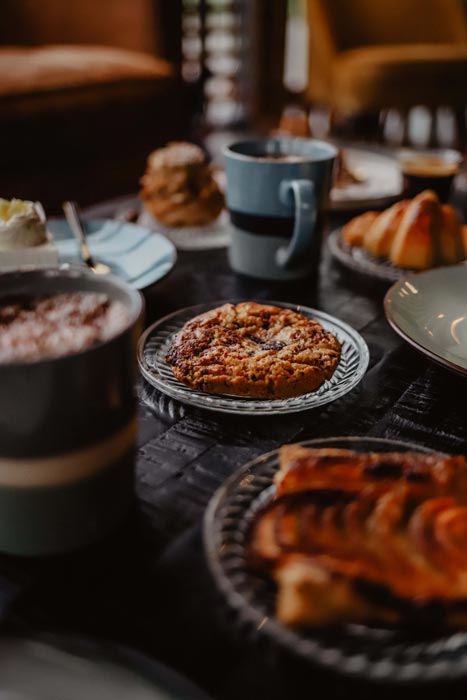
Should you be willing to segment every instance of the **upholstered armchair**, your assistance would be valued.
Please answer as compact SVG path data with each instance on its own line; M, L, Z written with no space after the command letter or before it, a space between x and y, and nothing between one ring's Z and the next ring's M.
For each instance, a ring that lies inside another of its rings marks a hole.
M162 21L169 5L161 0L40 0L3 0L0 30L0 196L16 196L42 200L48 211L58 211L63 198L75 198L84 203L135 190L149 150L183 133L183 111L180 104L181 86L176 65L166 59L177 57L174 48L181 37L176 26L173 34ZM174 11L180 3L171 0L171 7Z
M308 100L326 105L336 112L348 114L377 112L387 108L396 108L404 112L416 105L424 105L430 108L441 106L453 106L457 116L459 136L465 143L465 115L467 75L467 22L462 0L308 0L308 18L310 35Z

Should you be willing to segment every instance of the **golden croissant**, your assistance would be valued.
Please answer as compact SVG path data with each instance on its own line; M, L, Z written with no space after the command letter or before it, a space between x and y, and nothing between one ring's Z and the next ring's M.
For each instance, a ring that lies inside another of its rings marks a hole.
M467 227L461 225L457 213L451 205L442 205L434 191L426 190L411 200L400 201L381 213L370 211L351 220L343 228L343 239L346 244L364 248L375 256L388 258L396 265L402 268L421 270L443 265L455 264L467 258Z

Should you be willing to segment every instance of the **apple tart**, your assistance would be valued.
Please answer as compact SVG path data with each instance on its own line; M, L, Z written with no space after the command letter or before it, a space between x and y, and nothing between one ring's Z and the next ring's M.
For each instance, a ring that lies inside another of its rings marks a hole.
M467 628L467 471L465 457L411 452L399 453L358 453L350 450L306 448L297 444L282 447L274 499L256 515L249 532L247 561L254 571L274 580L277 586L277 617L286 625L325 625L353 622L402 624L444 623Z

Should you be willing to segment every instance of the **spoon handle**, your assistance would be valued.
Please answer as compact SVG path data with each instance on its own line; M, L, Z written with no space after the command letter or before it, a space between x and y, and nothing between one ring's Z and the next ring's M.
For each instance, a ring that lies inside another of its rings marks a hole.
M85 232L80 219L78 207L76 203L71 201L65 201L63 204L63 210L67 221L74 235L78 242L80 250L80 254L83 261L87 266L93 268L94 266L94 262L87 243Z

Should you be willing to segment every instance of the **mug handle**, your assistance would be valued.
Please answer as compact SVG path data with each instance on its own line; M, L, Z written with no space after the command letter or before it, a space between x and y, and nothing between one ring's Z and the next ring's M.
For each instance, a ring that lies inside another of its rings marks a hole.
M284 268L289 268L299 261L308 250L315 232L316 218L316 201L314 184L311 180L303 179L294 179L280 182L279 199L285 204L295 203L295 222L292 237L288 246L279 247L276 253L276 263Z

